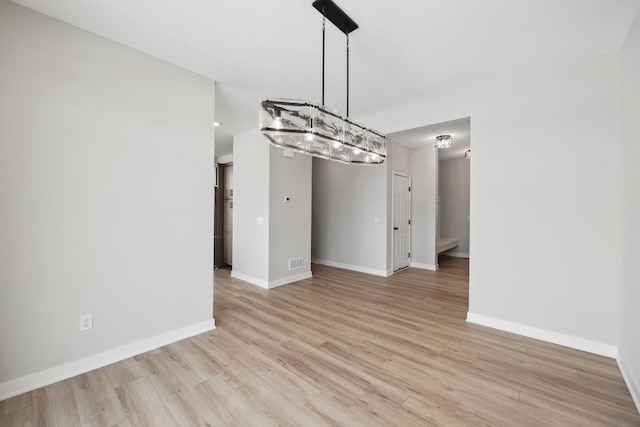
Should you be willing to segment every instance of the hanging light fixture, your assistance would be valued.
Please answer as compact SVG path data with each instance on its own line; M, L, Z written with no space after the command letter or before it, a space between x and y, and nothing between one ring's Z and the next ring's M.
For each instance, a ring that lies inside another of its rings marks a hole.
M274 146L289 148L314 156L351 164L382 164L386 157L386 135L366 127L349 118L349 33L358 28L357 24L336 5L330 0L317 0L312 4L323 16L323 57L322 80L322 105L297 100L275 99L263 100L260 105L259 122L260 130ZM326 18L346 35L347 69L347 103L346 118L324 106L324 79L325 23Z
M453 146L454 145L453 138L449 135L441 135L436 137L435 147L439 149L449 148Z

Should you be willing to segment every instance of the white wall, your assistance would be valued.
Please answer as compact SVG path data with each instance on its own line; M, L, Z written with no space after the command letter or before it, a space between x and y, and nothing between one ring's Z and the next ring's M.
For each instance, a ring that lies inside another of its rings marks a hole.
M211 263L213 255L213 151L214 85L213 81L5 1L0 1L0 201L0 399L136 353L155 343L159 345L213 327L213 277ZM93 330L79 333L79 316L93 313Z
M311 256L311 157L297 153L293 158L284 156L284 150L269 145L267 140L257 129L234 137L233 151L234 167L234 194L233 267L232 276L266 288L278 286L311 276L310 260ZM303 257L303 269L288 270L288 259ZM284 196L290 196L291 203L284 203ZM258 217L263 218L263 225L258 224Z
M411 266L433 270L437 269L437 214L436 210L438 189L438 156L437 149L432 145L419 148L412 148L410 161L412 173L412 247Z
M440 200L439 233L441 237L454 237L460 239L458 246L444 253L444 255L450 255L468 257L469 249L469 227L470 179L470 161L462 157L439 161L439 196Z
M322 159L313 158L312 243L312 259L316 262L379 275L387 275L387 164L367 166L347 165Z
M233 137L234 174L233 241L233 267L232 276L265 286L268 282L269 272L269 160L270 146L264 141L264 137L256 130ZM258 218L263 218L263 224L258 224Z
M311 269L311 220L312 158L307 155L295 153L293 158L285 157L283 148L270 147L270 214L269 281L271 285L279 283L293 276L309 276ZM303 257L303 268L289 271L289 259ZM268 145L265 138L261 136L263 144ZM284 202L285 197L291 198L289 203Z
M638 267L640 256L640 226L638 222L640 215L640 65L640 15L636 20L622 50L623 114L622 153L623 170L622 185L622 267L621 312L619 354L619 362L637 406L640 410L640 273Z
M392 173L395 172L401 173L409 175L411 172L411 164L410 160L411 156L411 149L391 139L388 139L387 144L387 158L386 160L388 176L388 186L391 186L392 180Z
M595 351L612 354L618 342L621 239L619 227L620 215L621 151L620 53L615 53L588 61L481 85L460 88L457 92L362 119L367 125L389 133L463 117L471 117L474 124L471 137L474 145L473 166L471 173L471 218L473 231L470 242L470 313L488 321L508 321L500 327L518 327L521 333L544 333Z

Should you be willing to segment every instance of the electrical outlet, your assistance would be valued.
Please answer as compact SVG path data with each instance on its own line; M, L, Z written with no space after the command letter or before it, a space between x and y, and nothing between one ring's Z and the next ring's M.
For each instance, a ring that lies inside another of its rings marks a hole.
M80 331L84 331L92 329L92 314L88 314L90 315L85 315L80 317Z

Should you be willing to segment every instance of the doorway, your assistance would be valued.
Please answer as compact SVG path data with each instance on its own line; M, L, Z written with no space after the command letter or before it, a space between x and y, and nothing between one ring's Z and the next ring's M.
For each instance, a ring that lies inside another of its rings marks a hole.
M393 171L401 171L411 177L411 207L412 215L410 251L410 266L430 270L439 270L439 255L465 258L469 258L470 210L469 206L470 158L470 116L462 118L392 133L387 136L398 148L394 149L397 155L393 162ZM435 148L437 136L448 135L453 138L453 145L448 148ZM395 255L395 235L392 235L390 247L390 265L395 271ZM389 181L390 191L394 192L393 175L392 171ZM466 182L466 190L460 191L456 183ZM392 216L394 209L392 195L389 203ZM441 190L440 183L446 187Z
M393 235L392 239L393 267L393 272L409 267L411 258L411 176L394 172L392 178L392 198L393 204L392 213Z
M214 249L214 265L217 267L228 267L232 266L233 219L233 163L227 163L225 164L218 164L218 185L216 193L215 214L216 219L215 224L215 231L214 238L215 242Z
M457 121L455 128L450 121L446 130L451 132L455 131L457 137L453 147L438 150L438 157L437 180L438 185L437 210L437 242L438 266L442 266L441 261L443 257L469 258L470 216L470 166L471 162L470 131L470 118Z

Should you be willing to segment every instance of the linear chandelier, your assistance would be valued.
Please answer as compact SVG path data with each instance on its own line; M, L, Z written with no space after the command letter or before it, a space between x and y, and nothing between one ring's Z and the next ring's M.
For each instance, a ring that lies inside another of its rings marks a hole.
M312 4L323 16L323 57L322 80L322 105L304 101L273 98L261 101L259 116L259 128L273 146L293 149L313 156L350 164L382 164L386 157L386 135L366 127L349 118L349 33L358 28L358 25L330 0L317 0ZM346 35L347 69L347 118L324 106L324 82L325 22L327 18Z

